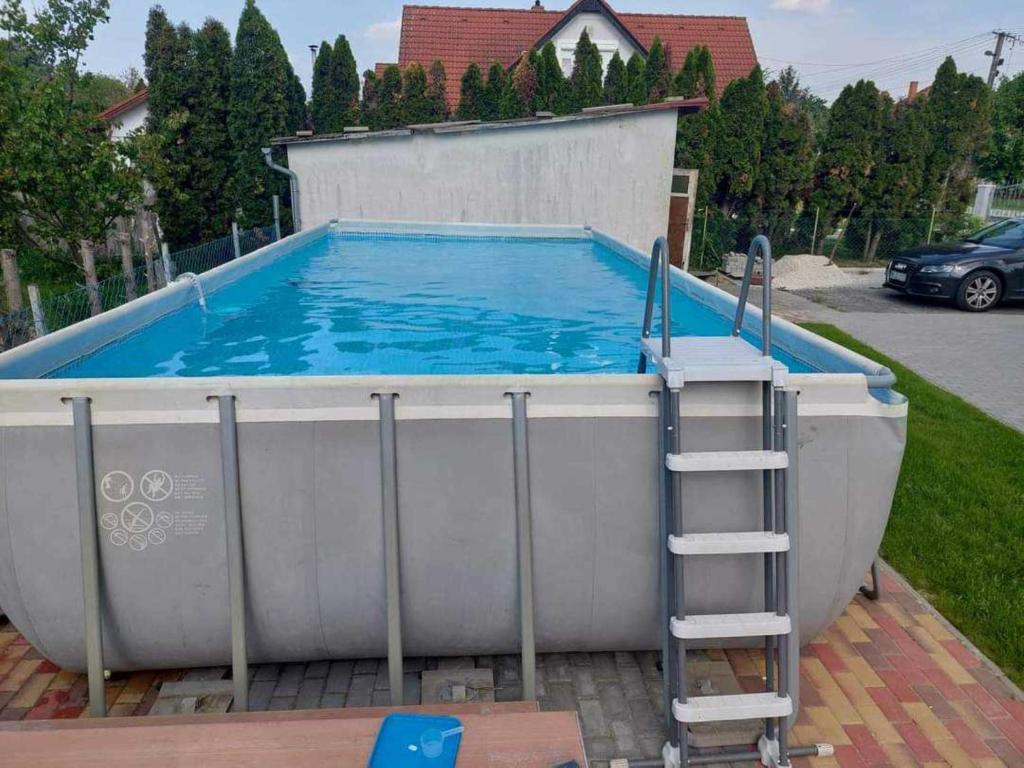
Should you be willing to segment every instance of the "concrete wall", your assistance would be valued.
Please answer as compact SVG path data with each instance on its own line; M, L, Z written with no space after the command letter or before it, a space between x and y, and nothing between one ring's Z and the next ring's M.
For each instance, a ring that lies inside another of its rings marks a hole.
M648 251L655 238L667 232L676 127L675 109L558 119L522 124L495 124L448 132L405 132L289 144L288 163L299 175L303 225L310 228L336 218L408 221L584 225L601 230L638 249Z

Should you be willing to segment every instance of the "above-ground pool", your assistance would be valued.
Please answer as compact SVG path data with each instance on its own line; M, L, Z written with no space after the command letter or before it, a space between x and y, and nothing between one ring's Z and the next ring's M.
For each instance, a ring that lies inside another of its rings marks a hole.
M60 378L93 378L171 376L450 374L631 373L637 366L639 321L643 315L647 277L645 269L593 238L469 237L336 232L313 241L207 296L208 310L193 303L50 374ZM677 290L673 304L674 335L723 336L731 332L731 320ZM786 350L778 347L774 355L796 372L813 370Z
M302 233L199 276L207 311L193 282L181 282L0 356L0 605L32 643L62 667L84 667L82 577L71 398L91 399L105 663L112 670L222 664L231 657L225 501L217 395L235 397L250 660L275 662L385 655L387 640L382 432L384 395L394 394L402 643L409 656L513 653L519 646L516 508L511 393L527 393L536 637L539 651L658 648L658 477L658 376L636 374L648 256L584 227L514 227L344 222ZM840 614L859 584L884 531L904 445L907 407L876 364L778 319L774 355L790 367L789 385L800 390L799 630L805 642ZM760 389L756 383L688 384L682 394L683 450L736 450L760 446ZM683 510L693 532L760 528L761 480L757 473L693 475L684 481ZM716 613L760 610L762 569L758 557L686 558L688 609ZM673 279L673 334L727 335L736 304L732 297L676 270ZM761 313L751 306L744 333L756 343Z

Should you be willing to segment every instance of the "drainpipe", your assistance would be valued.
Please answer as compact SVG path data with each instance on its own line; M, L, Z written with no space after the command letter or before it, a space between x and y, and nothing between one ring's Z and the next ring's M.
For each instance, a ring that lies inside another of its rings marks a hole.
M273 162L272 155L272 149L268 147L262 149L265 161L268 167L277 172L288 176L290 184L291 204L295 232L302 230L301 223L298 177L294 171Z

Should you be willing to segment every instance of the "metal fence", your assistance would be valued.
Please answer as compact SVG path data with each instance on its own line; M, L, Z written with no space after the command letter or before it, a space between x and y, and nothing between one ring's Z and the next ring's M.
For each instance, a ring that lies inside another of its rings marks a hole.
M32 299L29 306L12 313L0 315L0 349L10 349L43 334L61 329L121 305L132 299L140 297L166 284L162 259L154 259L151 268L145 263L134 268L131 275L120 273L99 281L94 290L82 285L68 292ZM172 272L171 279L187 272L199 274L236 259L234 235L228 236L168 254ZM277 234L273 225L238 231L238 256L243 256L273 242ZM100 260L112 260L120 258L111 254ZM135 254L135 261L143 260L142 254Z
M989 219L1004 219L1024 216L1024 183L996 186L992 194Z
M858 217L827 228L816 210L802 212L790 225L766 233L771 241L774 254L779 257L789 254L814 254L832 257L837 261L867 263L887 262L906 249L925 244L960 238L980 228L981 221L967 215L951 220L945 218L927 217L889 219ZM759 233L741 219L724 220L718 215L705 216L703 209L696 211L690 265L693 271L712 271L721 267L723 256L730 253L746 253L753 235Z

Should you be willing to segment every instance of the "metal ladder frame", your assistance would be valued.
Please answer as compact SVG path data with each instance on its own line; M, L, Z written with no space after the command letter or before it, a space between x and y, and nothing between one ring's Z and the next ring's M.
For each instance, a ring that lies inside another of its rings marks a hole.
M628 765L689 766L725 761L760 760L764 765L789 766L791 756L831 754L830 745L791 748L788 743L787 722L792 715L765 717L765 731L756 750L690 757L687 738L688 724L676 716L676 705L686 705L686 641L673 633L673 625L686 620L683 554L670 552L670 537L683 537L682 472L671 469L669 458L682 454L680 389L663 382L659 400L659 456L665 456L659 484L659 516L660 588L664 702L668 736L661 761L629 761ZM785 550L764 551L764 611L789 621L789 630L778 634L778 678L775 673L775 635L765 635L766 690L788 701L790 688L799 684L795 609L798 594L797 569L790 566L790 553L797 553L797 392L776 387L772 379L762 382L762 451L786 455L786 465L763 469L763 531L789 539ZM771 358L771 244L765 236L757 236L749 251L731 335L740 335L756 258L760 255L764 264L762 312L762 353ZM665 238L659 236L652 248L641 340L650 338L655 291L659 269L662 274L662 358L671 358L671 274ZM642 350L637 373L646 373L648 356Z

